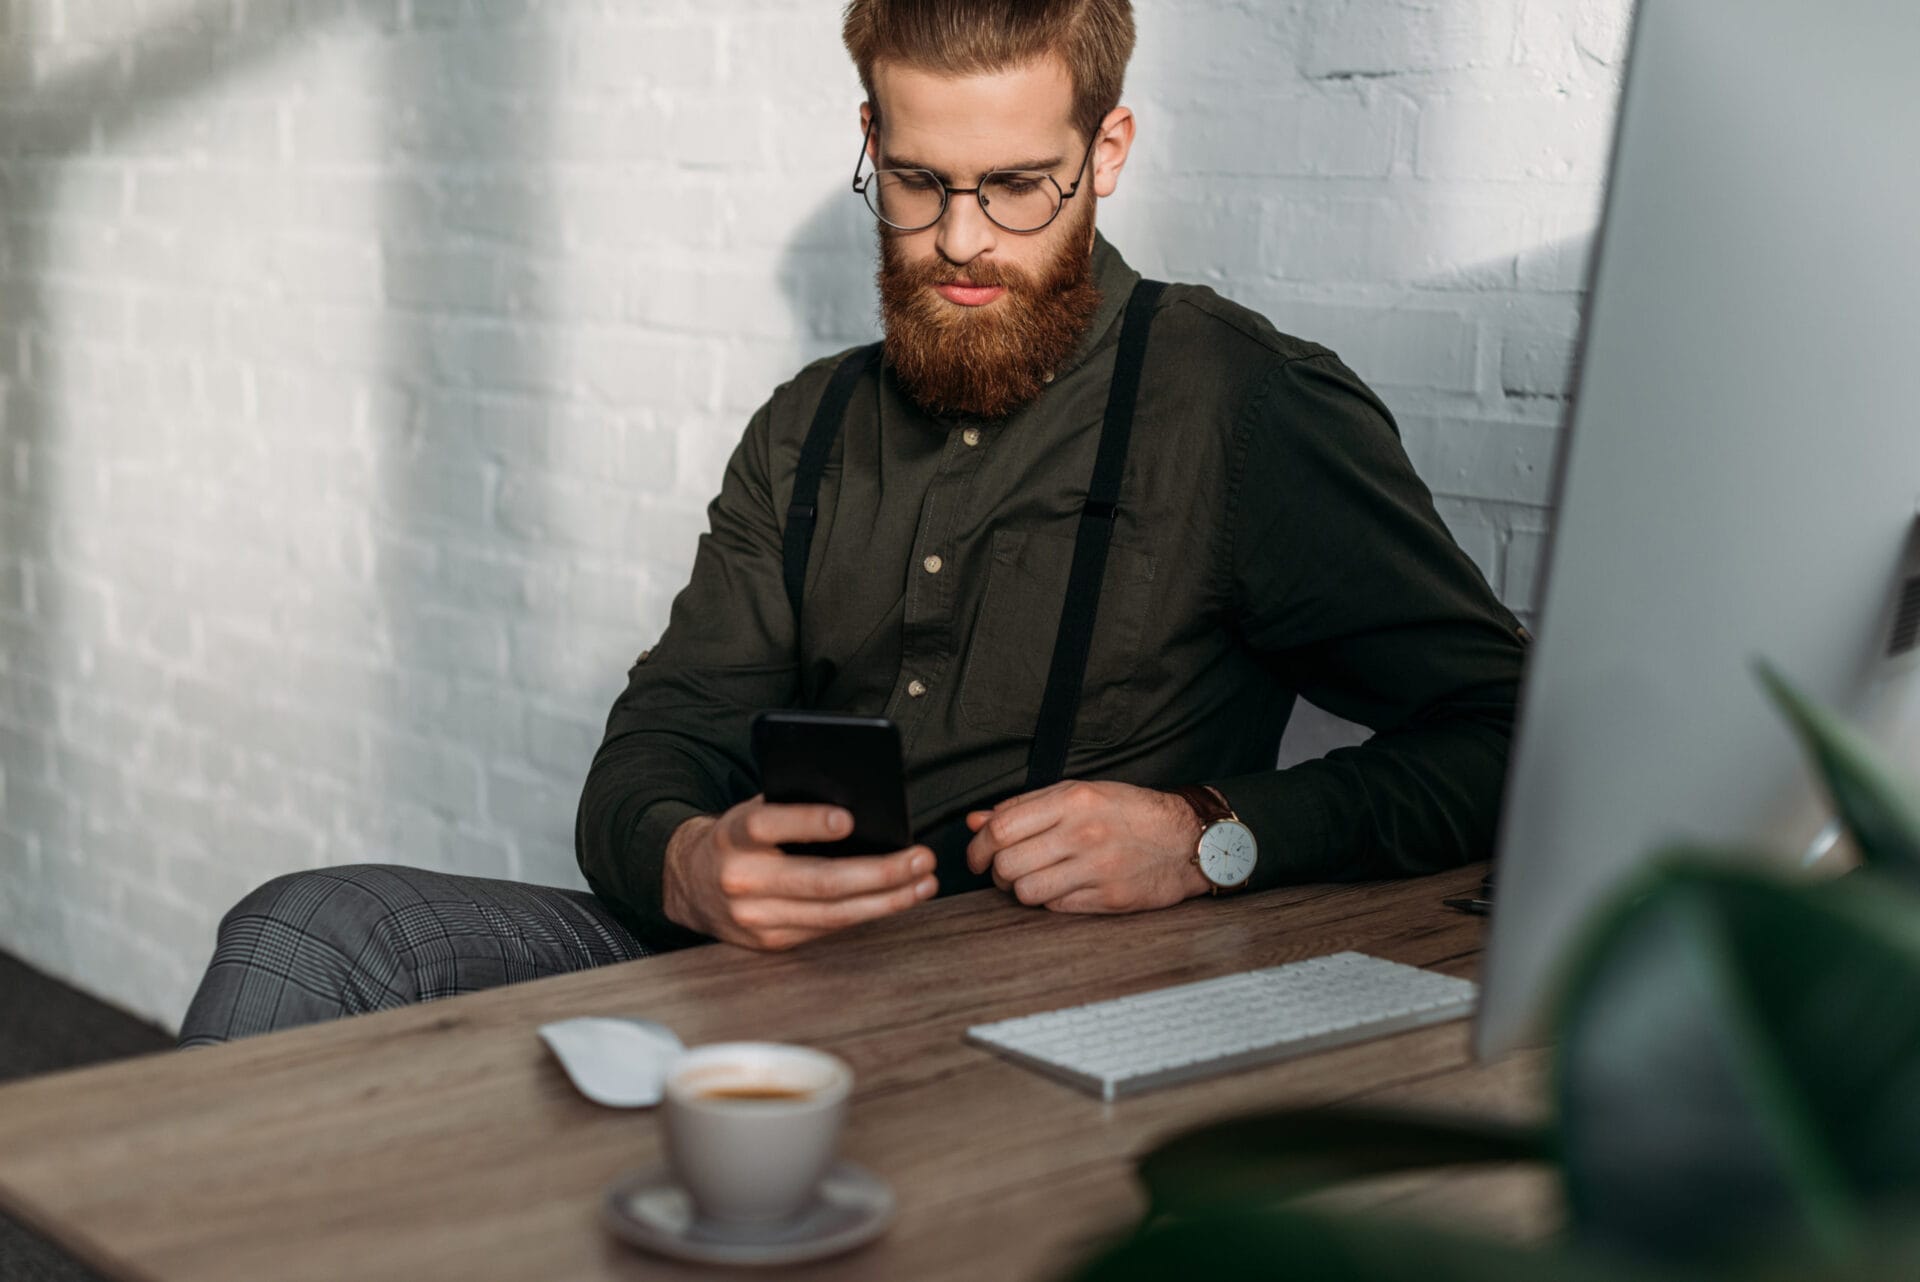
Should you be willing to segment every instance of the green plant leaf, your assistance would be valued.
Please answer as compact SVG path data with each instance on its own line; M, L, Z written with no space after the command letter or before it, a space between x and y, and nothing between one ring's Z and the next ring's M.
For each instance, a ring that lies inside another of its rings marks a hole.
M1679 851L1604 916L1576 967L1561 1012L1556 1082L1569 1213L1580 1239L1646 1257L1686 1262L1732 1258L1761 1242L1838 1260L1860 1249L1875 1212L1920 1194L1920 900L1895 881L1869 872L1823 882L1788 883L1725 865L1725 854Z
M1812 757L1841 820L1856 839L1864 860L1870 865L1920 884L1920 788L1887 766L1870 740L1837 716L1813 702L1763 660L1755 665L1762 683L1791 722L1806 751Z
M1214 1282L1271 1282L1275 1279L1300 1279L1315 1282L1602 1282L1657 1282L1659 1274L1626 1272L1556 1250L1527 1248L1381 1217L1338 1216L1240 1205L1221 1207L1203 1216L1151 1224L1105 1250L1072 1276L1072 1282L1161 1282L1191 1278Z
M1552 1155L1548 1137L1537 1128L1471 1118L1420 1118L1375 1110L1316 1108L1257 1113L1233 1118L1188 1131L1158 1146L1142 1159L1138 1170L1150 1196L1151 1214L1176 1214L1246 1197L1252 1188L1273 1202L1355 1179L1439 1165L1540 1160Z
M1875 1223L1863 1251L1838 1259L1819 1259L1802 1252L1775 1252L1757 1257L1737 1271L1741 1282L1911 1282L1920 1276L1920 1231L1914 1227L1914 1207L1896 1208Z

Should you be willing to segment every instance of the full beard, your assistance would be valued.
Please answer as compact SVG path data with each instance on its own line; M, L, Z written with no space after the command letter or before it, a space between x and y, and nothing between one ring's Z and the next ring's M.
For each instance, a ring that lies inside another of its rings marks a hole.
M979 261L962 270L936 256L928 261L909 261L894 238L881 229L879 283L886 356L905 392L928 413L999 419L1037 398L1048 378L1075 351L1102 299L1092 275L1089 247L1093 209L1089 200L1084 215L1061 236L1059 251L1037 272ZM976 285L1003 285L1006 291L991 303L974 308L951 303L936 293L934 287L963 277Z

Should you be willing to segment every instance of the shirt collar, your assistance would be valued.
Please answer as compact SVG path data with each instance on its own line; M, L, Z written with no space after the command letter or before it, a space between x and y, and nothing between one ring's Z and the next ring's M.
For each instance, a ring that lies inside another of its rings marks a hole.
M1117 327L1133 288L1141 278L1140 274L1129 266L1114 247L1096 229L1092 252L1092 275L1101 296L1099 307L1074 353L1055 372L1056 380L1083 364L1109 341L1117 341Z

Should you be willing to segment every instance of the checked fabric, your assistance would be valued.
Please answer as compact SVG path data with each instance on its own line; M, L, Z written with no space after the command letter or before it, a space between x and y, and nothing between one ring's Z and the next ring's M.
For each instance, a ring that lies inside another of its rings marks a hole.
M237 903L220 924L213 959L181 1025L180 1047L200 1046L314 1022L425 1001L646 956L653 952L617 921L592 893L392 865L362 864L292 873L267 882Z

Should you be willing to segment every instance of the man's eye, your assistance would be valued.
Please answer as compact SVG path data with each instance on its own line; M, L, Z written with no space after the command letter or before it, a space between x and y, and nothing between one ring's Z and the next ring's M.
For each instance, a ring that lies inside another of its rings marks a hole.
M937 181L928 173L909 171L895 174L896 180L903 188L911 191L922 192L934 190L938 185Z
M994 186L1003 193L1009 196L1020 196L1030 194L1039 188L1039 181L1031 178L1001 176L995 180Z

